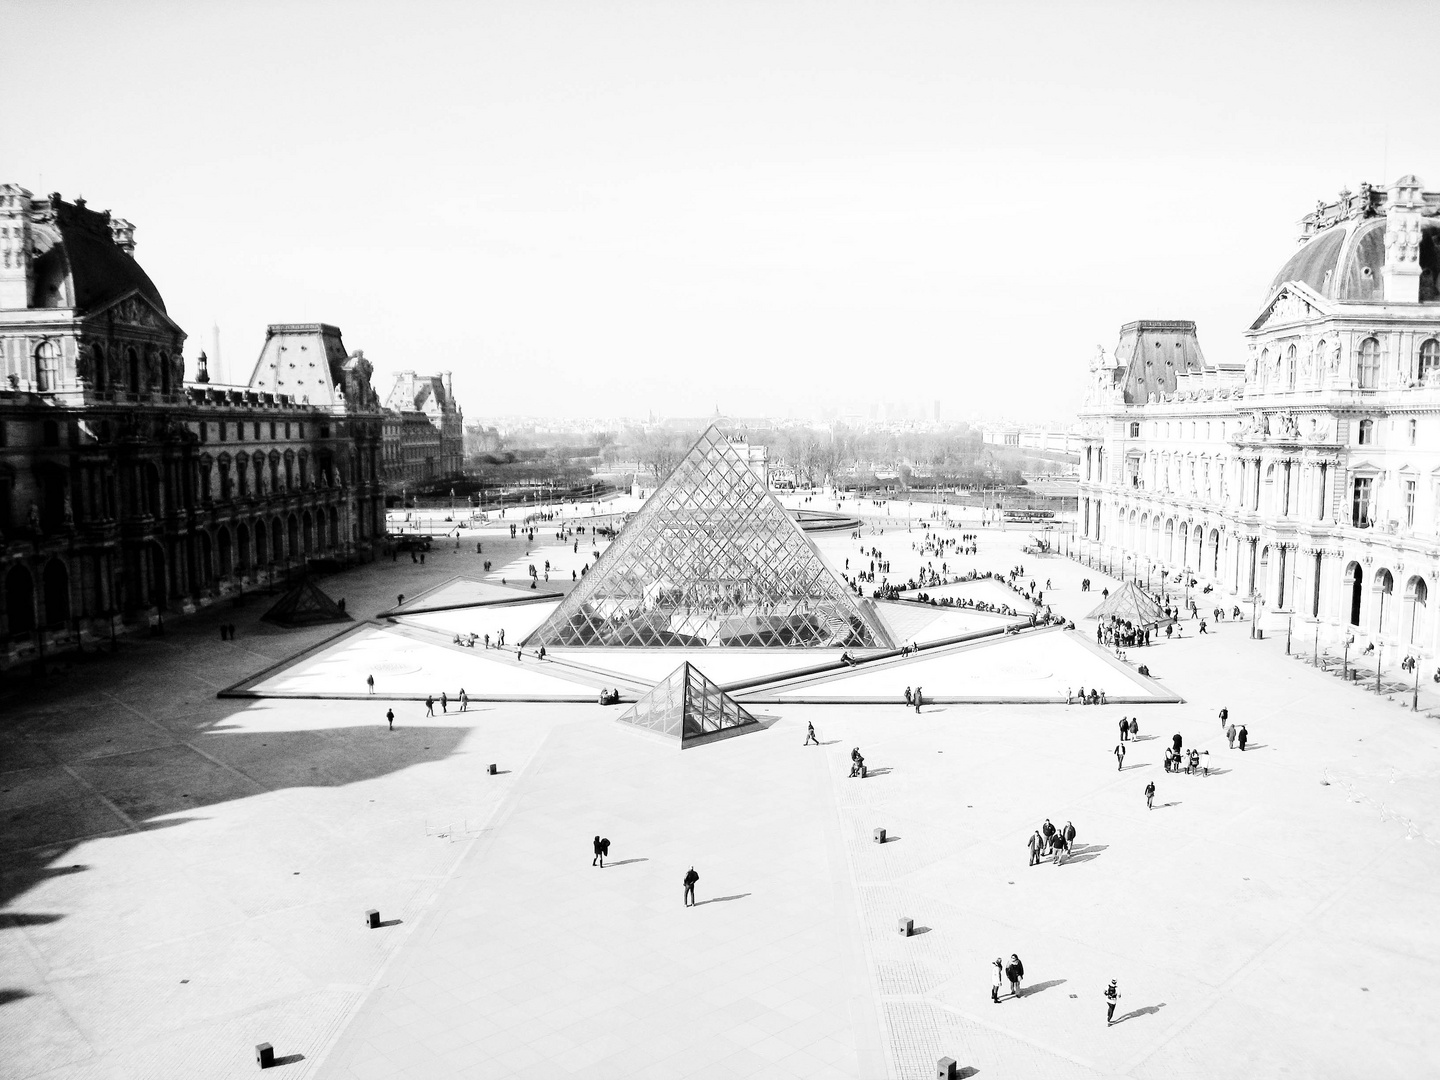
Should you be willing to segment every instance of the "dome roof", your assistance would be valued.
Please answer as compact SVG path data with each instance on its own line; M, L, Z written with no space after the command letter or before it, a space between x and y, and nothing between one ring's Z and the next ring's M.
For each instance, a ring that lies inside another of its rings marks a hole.
M1287 282L1302 282L1323 298L1342 302L1384 302L1384 278L1386 217L1376 216L1334 225L1319 234L1294 253L1271 282L1270 293ZM1440 225L1427 224L1422 228L1420 300L1425 302L1440 299L1436 289L1437 254L1440 250Z
M39 252L33 263L32 307L72 307L81 312L96 310L136 290L164 313L166 308L157 288L139 264L114 241L108 214L94 212L79 204L67 203L52 197L53 221L35 226L33 233Z

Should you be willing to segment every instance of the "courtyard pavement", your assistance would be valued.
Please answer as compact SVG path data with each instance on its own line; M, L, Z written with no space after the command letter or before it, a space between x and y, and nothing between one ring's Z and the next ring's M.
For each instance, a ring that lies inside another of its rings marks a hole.
M1440 1075L1440 1051L1429 1034L1440 999L1440 932L1433 917L1440 873L1440 723L1284 657L1284 640L1250 641L1247 623L1131 653L1185 703L1095 707L1048 705L755 705L763 729L683 752L614 723L618 710L587 704L486 704L426 719L417 701L216 700L215 692L327 638L333 627L288 633L259 622L265 599L167 622L168 635L79 661L41 687L7 687L0 709L0 1053L6 1078L226 1077L252 1074L254 1044L269 1041L290 1077L930 1077L941 1054L981 1077L1408 1077ZM429 552L426 565L380 562L322 583L362 619L457 576L511 580L541 553L493 530ZM979 556L949 559L952 567L1003 570L1018 562L1054 584L1046 599L1080 619L1113 581L1065 559L1021 556L1022 532L982 531ZM836 563L874 544L905 577L919 536L891 518L857 541L830 536L819 547ZM1046 818L1077 826L1077 851L1065 865L1027 866L1025 837ZM1211 754L1212 776L1167 775L1158 763L1173 733ZM989 961L1017 952L1027 967L1023 996L991 1004ZM1250 728L1250 749L1229 750L1215 717L1221 705ZM1138 715L1142 733L1118 771L1113 753L1120 716ZM1115 978L1123 995L1114 1027L1106 1027L1101 990ZM681 907L681 878L692 863L700 874L697 908ZM585 864L595 833L612 840L610 866ZM847 778L850 747L866 753L870 778ZM219 642L220 622L239 625L237 642ZM1142 787L1155 781L1155 809L1146 811ZM812 720L823 745L800 745Z

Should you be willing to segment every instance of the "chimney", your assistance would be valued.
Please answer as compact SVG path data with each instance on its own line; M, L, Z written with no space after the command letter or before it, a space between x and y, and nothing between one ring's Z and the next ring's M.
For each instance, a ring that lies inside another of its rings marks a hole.
M1422 235L1421 214L1424 205L1421 193L1423 185L1416 175L1406 175L1394 183L1389 190L1386 210L1385 259L1383 274L1384 298L1386 303L1419 303L1420 269L1419 255Z
M113 242L127 255L133 258L135 247L133 224L122 218L111 218L109 223ZM80 205L81 200L77 200L77 205Z
M442 373L442 381L448 403L453 405L454 401L452 383L452 372L447 371Z
M31 193L17 184L0 184L0 309L24 309L30 306L31 284L31 219Z

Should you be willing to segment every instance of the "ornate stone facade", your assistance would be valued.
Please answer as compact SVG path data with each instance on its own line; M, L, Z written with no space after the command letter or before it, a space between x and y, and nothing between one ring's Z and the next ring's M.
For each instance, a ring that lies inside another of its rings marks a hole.
M29 652L160 620L164 613L189 611L224 595L270 582L312 559L347 561L369 558L385 533L380 465L381 413L363 357L347 357L337 329L323 325L271 327L266 348L279 339L324 355L324 377L333 392L308 399L256 384L249 388L210 387L202 353L194 385L184 385L184 332L170 319L157 289L134 260L134 226L58 196L38 199L14 184L0 188L0 609L0 664Z
M1407 175L1384 192L1363 184L1361 193L1322 204L1302 221L1301 248L1283 267L1246 336L1245 364L1196 364L1136 393L1142 380L1135 366L1154 358L1148 340L1122 363L1103 356L1091 362L1092 386L1081 415L1087 441L1081 459L1080 532L1091 555L1153 586L1190 577L1218 591L1198 600L1203 610L1255 598L1260 618L1335 645L1352 636L1376 645L1387 668L1409 655L1432 665L1440 651L1440 622L1429 610L1429 596L1440 584L1440 268L1440 196Z

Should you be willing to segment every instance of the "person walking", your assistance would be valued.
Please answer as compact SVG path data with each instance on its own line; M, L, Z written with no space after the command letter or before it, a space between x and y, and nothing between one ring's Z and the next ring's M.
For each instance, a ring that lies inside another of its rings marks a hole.
M601 844L601 838L598 834L594 836L592 845L593 851L592 866L599 865L603 865L601 858L602 851Z
M920 714L923 697L922 688L917 686L914 693L914 707L917 714Z
M606 838L602 837L600 841L600 853L599 864L602 869L605 863L605 858L609 857L610 841Z
M1126 751L1126 748L1123 742L1117 744L1114 749L1114 753L1117 759L1117 771L1123 771L1123 762Z
M386 716L390 731L393 731L394 714L393 709L387 709Z
M1056 834L1056 830L1051 821L1047 818L1041 828L1041 832L1044 839L1045 853L1049 854L1053 847L1054 838Z
M1130 740L1135 742L1139 732L1138 717L1133 717L1130 719L1129 730Z
M443 690L440 699L443 714L448 714L448 693Z
M427 710L426 716L433 717L433 708L435 701L433 695L427 695L425 702Z
M1230 724L1227 729L1226 734L1230 749L1234 748L1237 735L1237 730L1233 724Z
M1147 810L1153 810L1153 800L1155 793L1155 786L1152 780L1146 786L1144 790L1147 804Z
M684 888L684 896L685 906L695 906L695 886L699 879L699 876L692 865L683 880Z
M1020 984L1024 977L1024 967L1017 954L1012 954L1010 961L1004 970L1011 987L1011 995L1018 998L1020 994Z
M812 742L816 745L820 745L814 729L813 722L807 722L807 733L805 741L802 745L810 745Z
M1029 866L1039 865L1040 857L1040 852L1044 845L1044 841L1039 831L1035 830L1031 834L1027 843L1030 853L1030 857Z
M908 707L913 705L913 695L911 687L907 686L904 692L904 697L905 703Z
M1108 986L1103 993L1107 1006L1107 1027L1113 1024L1113 1016L1117 1003L1121 996L1118 989L1116 980L1112 979Z
M374 681L373 674L367 675L367 681L366 679L369 694L374 694Z
M1173 736L1172 740L1174 753L1177 755L1180 753L1183 743L1181 734L1177 732Z
M1122 717L1119 723L1120 737L1121 741L1123 742L1128 740L1129 730L1128 718Z
M1072 823L1067 821L1066 826L1060 831L1066 842L1067 850L1072 849L1076 835L1076 831Z
M468 695L462 686L459 693L459 699L460 705L459 712L463 713L468 711Z
M1238 733L1238 739L1239 747L1242 752L1246 749L1246 745L1248 741L1248 732L1246 727L1242 724Z
M998 1004L1000 991L1002 986L1003 972L1003 962L1000 958L996 958L993 962L992 981L992 1002Z
M1219 720L1222 731L1227 727L1228 719L1228 707L1222 707L1219 713Z
M1063 832L1058 831L1052 839L1052 844L1054 852L1053 865L1062 865L1068 850L1068 844Z

